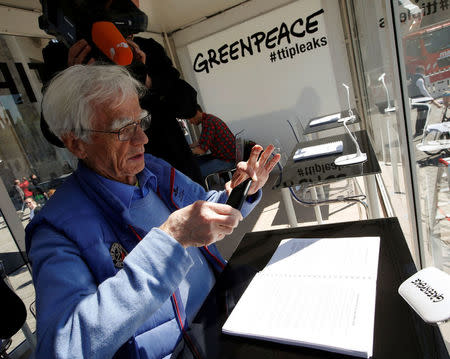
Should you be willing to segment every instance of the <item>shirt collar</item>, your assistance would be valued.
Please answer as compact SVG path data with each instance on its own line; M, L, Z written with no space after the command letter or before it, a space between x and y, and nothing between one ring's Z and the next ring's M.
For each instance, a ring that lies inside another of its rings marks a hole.
M145 167L137 176L139 187L134 186L115 181L104 177L100 175L96 174L100 180L111 192L115 194L126 207L129 208L134 197L141 198L145 196L151 189L156 193L157 187L157 180L156 175L152 173L149 169Z

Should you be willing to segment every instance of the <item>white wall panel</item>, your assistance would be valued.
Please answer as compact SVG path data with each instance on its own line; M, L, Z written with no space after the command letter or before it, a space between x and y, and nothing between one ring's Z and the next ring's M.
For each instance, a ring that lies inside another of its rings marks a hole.
M208 33L203 36L197 31L189 30L192 37L199 40L193 41L186 46L178 46L177 51L185 78L199 89L199 99L205 110L222 118L234 132L246 129L247 135L264 145L278 138L284 146L286 151L290 151L295 141L286 121L299 118L304 123L313 117L330 113L347 107L342 81L351 85L350 77L337 1L312 1L300 0L255 17L251 13L247 13L248 20L230 27L221 19L223 30L212 34ZM297 22L294 29L298 32L304 30L308 16L322 9L323 13L311 19L317 21L317 31L313 33L305 33L304 37L290 36L290 44L285 36L279 44L275 41L275 48L269 49L263 44L259 53L253 45L253 54L242 57L239 49L237 59L231 60L229 54L224 57L228 62L208 68L209 72L201 71L195 58L208 59L208 50L213 50L217 53L221 46L243 40L247 41L248 37L260 31L266 34L276 27L280 29L283 23L288 27ZM177 45L189 42L189 35L177 33L174 39ZM292 58L284 58L282 51L296 51ZM296 49L303 47L313 46L309 51L301 52ZM270 53L275 51L275 61L270 61ZM298 26L300 17L304 26ZM311 44L319 43L323 42L320 47Z
M140 37L147 38L152 38L163 46L165 46L164 41L164 39L162 35L157 33L151 32L142 32L135 35Z

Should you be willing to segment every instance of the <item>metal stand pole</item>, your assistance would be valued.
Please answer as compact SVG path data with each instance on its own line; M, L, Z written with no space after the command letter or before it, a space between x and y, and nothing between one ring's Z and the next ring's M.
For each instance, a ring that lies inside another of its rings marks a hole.
M289 188L282 188L281 191L283 201L286 211L288 219L289 225L292 227L298 227L298 224L292 200L290 193Z

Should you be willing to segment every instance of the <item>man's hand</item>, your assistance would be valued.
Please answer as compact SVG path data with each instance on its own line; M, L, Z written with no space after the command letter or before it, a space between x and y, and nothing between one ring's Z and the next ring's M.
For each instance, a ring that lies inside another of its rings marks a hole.
M85 39L81 39L71 46L68 53L68 58L67 63L69 67L78 64L83 64L85 61L86 57L89 53L91 51L91 47L87 42ZM89 64L94 63L95 59L94 58L90 58L90 60L86 63Z
M281 158L281 154L275 154L271 159L271 156L274 150L274 147L271 143L263 152L263 147L259 145L255 145L252 149L250 156L247 162L239 162L237 165L237 169L231 180L225 184L225 188L230 195L232 189L248 178L252 178L252 183L248 193L249 196L255 193L265 185L270 173Z
M202 149L198 143L196 144L190 145L191 150L194 154L198 155L202 155L206 153L206 151Z
M222 239L227 235L232 233L233 229L237 226L242 217L241 213L237 210L227 205L202 201L197 201L193 204L173 212L163 224L159 228L168 234L180 243L185 248L190 246L194 246L198 247L211 244Z

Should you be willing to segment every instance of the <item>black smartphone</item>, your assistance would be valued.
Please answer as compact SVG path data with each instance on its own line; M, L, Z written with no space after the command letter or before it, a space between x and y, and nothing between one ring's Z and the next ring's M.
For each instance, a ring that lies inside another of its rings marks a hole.
M241 210L243 204L247 196L249 189L251 185L252 181L249 177L248 179L244 181L237 186L232 190L226 203L236 209Z

